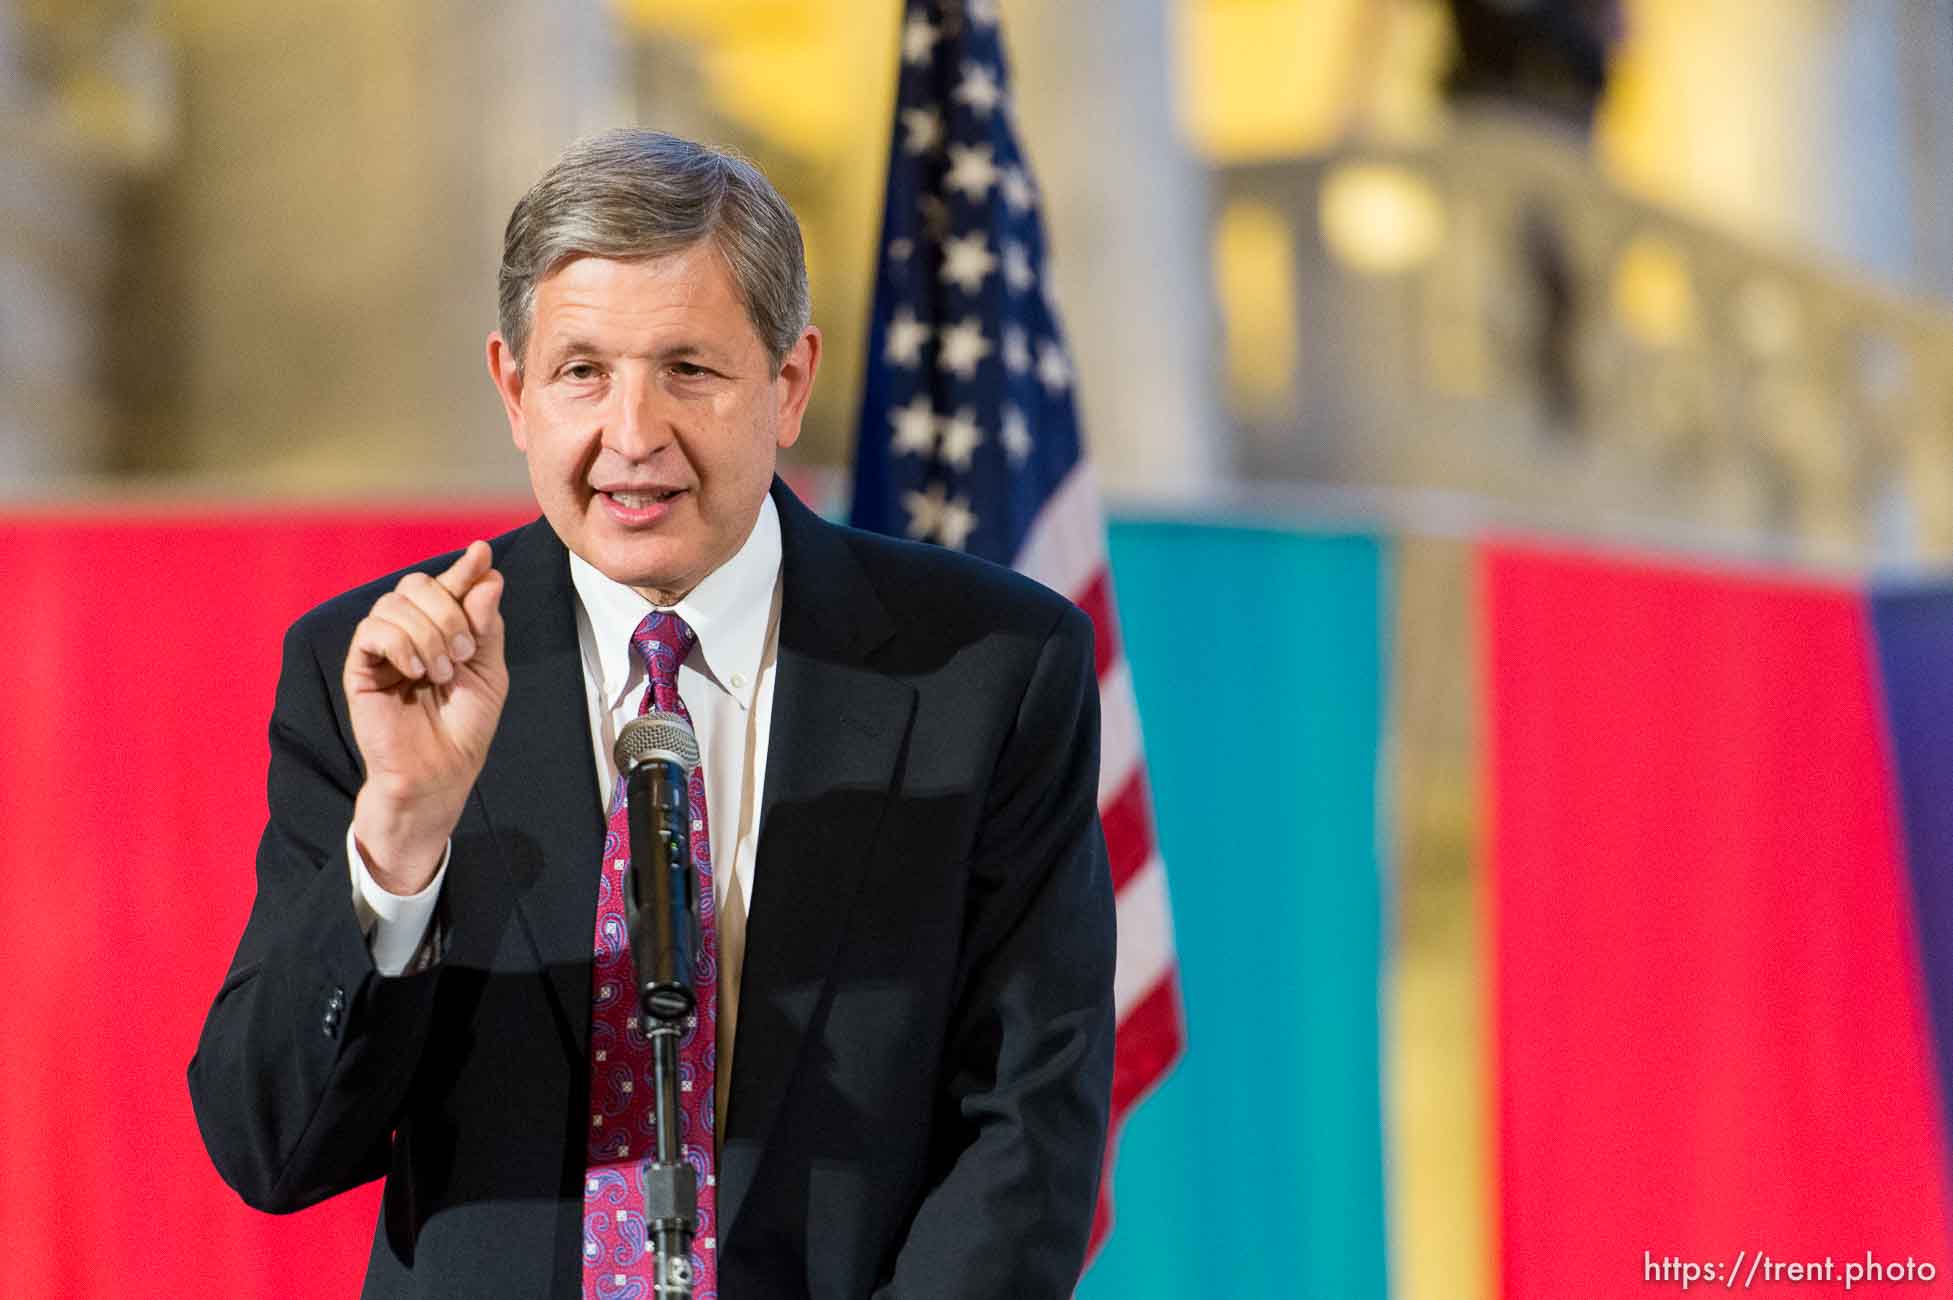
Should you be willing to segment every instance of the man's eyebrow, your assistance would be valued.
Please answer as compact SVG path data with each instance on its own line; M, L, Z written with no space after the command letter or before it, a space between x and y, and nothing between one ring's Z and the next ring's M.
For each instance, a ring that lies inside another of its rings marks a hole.
M592 356L601 354L602 349L592 341L579 336L568 336L558 340L551 341L545 350L544 357L553 363L572 356Z
M650 354L649 359L656 363L665 364L677 361L695 361L722 368L729 360L706 340L691 339L674 341ZM552 368L570 359L580 357L603 357L609 355L605 348L593 340L579 335L570 335L547 343L542 354L545 363Z
M668 345L657 352L654 359L661 361L669 361L691 359L711 359L718 354L706 343L693 340L681 340Z

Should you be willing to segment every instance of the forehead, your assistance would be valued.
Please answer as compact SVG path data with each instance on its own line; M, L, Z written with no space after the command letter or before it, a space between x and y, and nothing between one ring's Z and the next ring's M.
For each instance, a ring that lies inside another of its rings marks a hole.
M701 336L682 340L699 347L709 342L740 348L760 345L725 259L709 238L668 255L625 259L576 254L557 265L537 283L534 308L534 343L541 347L567 334L601 335L622 346L647 339L668 345L673 333Z

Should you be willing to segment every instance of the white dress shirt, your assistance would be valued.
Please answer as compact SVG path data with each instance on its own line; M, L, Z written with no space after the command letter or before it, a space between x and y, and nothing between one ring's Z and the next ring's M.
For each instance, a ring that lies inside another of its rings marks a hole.
M719 1117L723 1118L745 943L746 900L752 897L759 816L770 733L781 595L781 538L777 510L769 495L742 548L671 608L697 635L697 643L679 667L678 688L698 737L706 794L719 952L717 1084ZM637 716L648 678L644 663L631 647L632 633L653 605L637 592L608 578L572 552L569 559L597 791L605 812L618 777L612 747L622 724ZM348 827L347 844L355 908L377 970L388 977L404 971L424 939L448 868L447 854L431 884L414 896L391 895L373 880Z

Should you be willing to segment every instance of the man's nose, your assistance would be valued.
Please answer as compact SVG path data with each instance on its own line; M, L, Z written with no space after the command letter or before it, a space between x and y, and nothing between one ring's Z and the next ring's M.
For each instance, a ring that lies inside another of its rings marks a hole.
M608 430L605 440L615 452L631 460L646 460L671 439L671 429L661 396L650 375L627 368L620 372L613 390L614 407L607 422Z

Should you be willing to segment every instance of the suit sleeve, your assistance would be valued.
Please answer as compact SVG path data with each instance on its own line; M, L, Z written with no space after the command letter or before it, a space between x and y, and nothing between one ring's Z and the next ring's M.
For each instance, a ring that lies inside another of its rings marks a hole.
M386 980L376 973L351 897L346 841L361 769L334 707L330 680L300 622L288 635L270 730L269 817L256 858L257 894L236 955L206 1019L188 1074L191 1098L203 1139L220 1174L255 1209L289 1213L380 1175L387 1169L392 1129L418 1063L438 970Z
M1077 1284L1091 1227L1109 1112L1115 1024L1113 997L1115 926L1113 891L1097 809L1099 712L1091 624L1068 605L1041 647L993 778L970 874L971 904L965 932L965 974L947 1040L946 1091L936 1125L953 1149L951 1161L917 1212L882 1297L1066 1297Z

